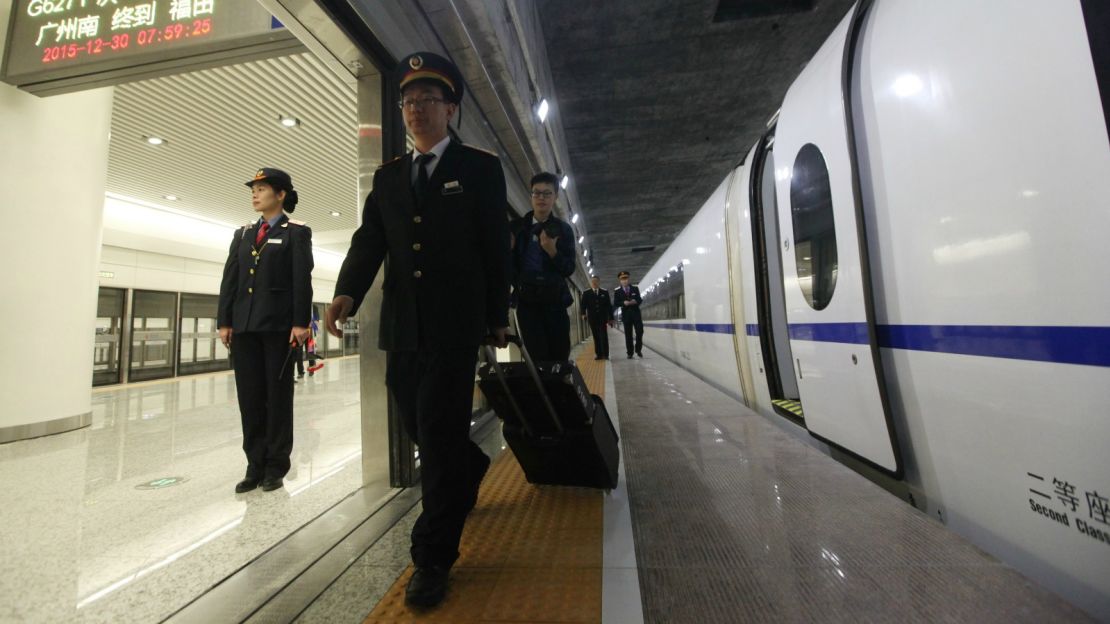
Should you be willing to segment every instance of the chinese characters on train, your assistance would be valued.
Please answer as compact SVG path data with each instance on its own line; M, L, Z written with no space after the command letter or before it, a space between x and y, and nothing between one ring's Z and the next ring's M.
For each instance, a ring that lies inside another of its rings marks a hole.
M143 47L205 36L212 32L212 16L215 11L216 0L152 0L144 2L121 0L31 0L27 7L27 15L32 18L42 18L35 46L47 46L42 49L42 63L48 63L126 50L133 43Z
M1029 504L1032 511L1063 526L1074 527L1079 533L1110 546L1110 496L1104 496L1096 489L1089 490L1081 489L1069 480L1056 477L1047 477L1029 472L1027 474L1031 481Z

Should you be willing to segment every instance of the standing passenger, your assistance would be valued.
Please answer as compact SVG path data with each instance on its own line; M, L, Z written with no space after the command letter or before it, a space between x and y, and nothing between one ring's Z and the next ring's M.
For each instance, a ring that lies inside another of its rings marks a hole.
M236 485L235 492L244 493L261 485L265 492L283 487L283 478L290 468L290 455L293 444L293 383L291 349L298 349L309 335L312 295L311 274L313 263L310 229L302 222L289 219L284 211L293 212L298 199L289 175L278 169L262 168L245 184L251 188L252 206L262 217L235 231L224 269L219 296L218 322L220 339L231 350L243 432L243 448L247 458L246 477Z
M613 307L622 309L622 321L624 328L627 356L630 360L633 356L634 348L636 356L642 358L642 347L643 325L639 307L642 302L641 296L637 287L630 285L630 273L622 270L618 275L620 286L613 294ZM633 345L633 331L635 331L635 345Z
M462 76L450 60L423 51L405 58L397 69L405 124L414 139L415 151L379 167L365 203L361 227L354 233L326 318L328 332L341 338L338 326L357 310L387 256L381 308L379 347L387 352L386 382L410 437L419 445L424 508L412 531L410 551L415 569L406 589L406 603L427 608L439 604L445 596L450 568L459 556L458 547L465 520L476 502L479 486L491 461L469 437L478 348L492 333L494 345L505 347L508 326L509 240L505 183L500 161L495 155L451 140L447 128L463 95Z
M543 171L531 179L531 201L533 210L521 219L515 233L513 248L513 266L515 274L515 299L519 331L530 356L537 361L567 360L570 350L570 325L566 308L574 302L565 281L574 273L576 260L574 237L572 227L552 214L558 191L558 178L553 174Z
M590 279L591 289L582 294L581 303L582 317L588 320L594 340L595 360L608 359L609 349L607 332L608 326L613 320L612 305L608 291L600 288L600 280L597 276Z

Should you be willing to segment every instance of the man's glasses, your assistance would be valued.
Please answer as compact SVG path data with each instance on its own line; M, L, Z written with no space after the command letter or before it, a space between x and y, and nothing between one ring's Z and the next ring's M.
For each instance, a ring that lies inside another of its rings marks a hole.
M406 109L411 109L422 110L433 104L441 103L447 101L443 98L431 96L424 96L417 98L405 98L399 101L398 102L398 107L403 110Z
M531 197L536 198L548 198L552 197L555 193L551 191L531 191Z

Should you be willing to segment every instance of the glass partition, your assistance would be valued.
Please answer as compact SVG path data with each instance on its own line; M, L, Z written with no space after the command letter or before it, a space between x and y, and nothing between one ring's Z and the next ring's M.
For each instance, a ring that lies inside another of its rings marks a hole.
M182 375L223 370L229 369L230 365L228 351L219 339L217 323L218 297L213 295L181 294L180 344L179 349L178 374Z
M170 377L174 376L174 351L176 327L178 294L174 293L136 290L134 293L131 324L132 328L131 354L129 370L129 381L138 381Z
M121 372L121 347L126 290L122 289L100 287L98 296L97 317L95 323L93 386L119 383Z

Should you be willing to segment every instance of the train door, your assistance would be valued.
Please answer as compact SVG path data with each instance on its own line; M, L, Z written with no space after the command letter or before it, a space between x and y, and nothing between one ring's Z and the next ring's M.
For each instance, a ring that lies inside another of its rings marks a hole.
M117 288L100 287L98 294L97 316L95 326L93 385L97 386L121 383L121 350L126 290Z
M780 228L775 188L774 126L761 141L756 151L751 169L749 202L751 207L753 246L756 262L756 286L758 303L758 333L771 403L776 412L799 422L804 422L804 413L797 382L788 331L782 258L779 252Z
M847 109L853 43L866 1L845 18L788 91L779 115L774 146L774 172L778 205L786 315L789 323L789 342L807 429L816 437L898 477L901 473L901 463L887 404L875 328L866 245L850 116Z

